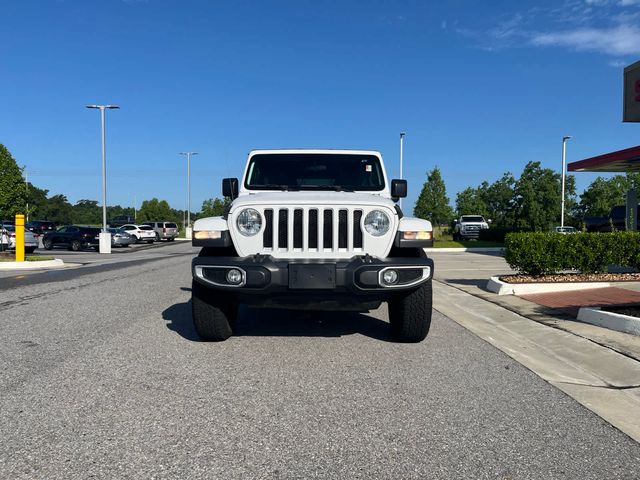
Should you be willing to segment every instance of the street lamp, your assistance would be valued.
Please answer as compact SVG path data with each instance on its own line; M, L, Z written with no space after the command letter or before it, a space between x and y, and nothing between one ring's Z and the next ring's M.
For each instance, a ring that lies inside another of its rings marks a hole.
M399 175L400 179L403 179L403 141L405 134L405 132L400 132L400 170ZM399 203L400 208L402 208L402 198L400 198Z
M185 235L187 239L190 239L192 230L191 231L190 214L191 204L190 181L190 161L192 156L198 154L198 152L180 152L179 154L187 157L187 184L188 200L187 221L187 225Z
M106 157L105 134L105 109L119 109L120 107L116 105L87 105L86 108L95 109L99 109L101 114L101 133L102 155L102 194L103 216L103 225L102 232L100 235L100 253L111 253L111 242L110 235L107 230L106 209Z
M562 177L561 186L561 227L564 227L564 222L565 200L565 181L566 159L566 142L573 137L570 136L564 136L562 140L562 174L561 179Z

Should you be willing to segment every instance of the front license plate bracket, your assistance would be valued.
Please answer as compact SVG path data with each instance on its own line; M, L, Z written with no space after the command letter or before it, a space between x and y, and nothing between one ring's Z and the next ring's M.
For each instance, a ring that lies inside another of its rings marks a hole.
M335 288L336 268L335 264L293 264L288 266L289 278L289 289L331 289Z

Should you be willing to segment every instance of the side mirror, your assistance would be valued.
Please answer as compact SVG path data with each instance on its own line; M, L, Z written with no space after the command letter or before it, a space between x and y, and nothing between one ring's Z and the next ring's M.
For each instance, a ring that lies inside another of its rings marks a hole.
M230 197L233 201L238 195L239 190L238 183L238 178L224 178L222 181L222 193L223 197Z
M391 182L391 198L405 198L407 195L407 181L402 179L393 179Z

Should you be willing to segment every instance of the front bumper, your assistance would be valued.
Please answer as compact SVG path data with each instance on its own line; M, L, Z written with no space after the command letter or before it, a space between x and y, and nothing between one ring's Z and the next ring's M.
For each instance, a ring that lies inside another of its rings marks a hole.
M347 260L297 261L286 259L275 259L270 256L257 255L249 257L195 257L192 262L192 273L195 280L208 288L220 290L242 296L261 295L302 295L306 294L321 295L337 294L342 295L382 297L416 289L433 278L433 261L429 258L389 258L382 260L368 256L357 256ZM235 284L230 284L226 274L232 269L240 271L242 275L241 280ZM395 283L385 283L385 272L395 270L397 277Z

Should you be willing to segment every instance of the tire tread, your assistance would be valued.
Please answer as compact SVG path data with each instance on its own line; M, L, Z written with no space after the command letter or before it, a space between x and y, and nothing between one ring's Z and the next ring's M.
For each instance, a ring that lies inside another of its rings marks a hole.
M432 313L432 282L430 280L411 293L388 302L390 324L393 333L400 342L416 343L425 339L428 334L430 328Z

